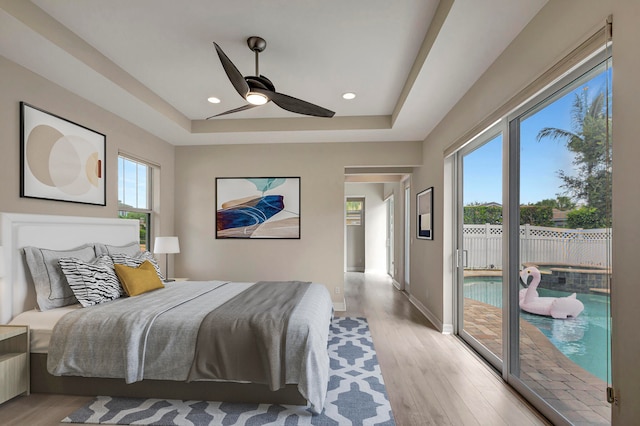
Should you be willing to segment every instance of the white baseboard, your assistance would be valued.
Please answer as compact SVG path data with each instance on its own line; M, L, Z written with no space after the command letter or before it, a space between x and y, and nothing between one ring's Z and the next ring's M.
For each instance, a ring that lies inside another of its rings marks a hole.
M402 291L402 289L400 283L399 283L394 279L392 279L392 282L395 288L398 290Z
M388 273L385 269L367 268L366 268L364 272L366 274L380 274L387 275Z
M334 310L334 311L338 312L342 312L346 311L346 302L344 298L339 302L333 302Z
M427 308L417 299L414 296L410 295L409 300L441 333L446 334L452 334L453 328L451 324L444 324Z

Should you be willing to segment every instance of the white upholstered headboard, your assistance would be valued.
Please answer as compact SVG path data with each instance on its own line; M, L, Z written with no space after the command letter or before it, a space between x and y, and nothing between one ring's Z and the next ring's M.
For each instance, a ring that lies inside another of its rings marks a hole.
M112 245L123 245L139 239L139 221L113 218L103 218L4 213L0 213L0 324L5 324L18 314L36 307L36 299L35 290L27 271L22 248L29 246L58 250L70 249L86 243L102 243Z

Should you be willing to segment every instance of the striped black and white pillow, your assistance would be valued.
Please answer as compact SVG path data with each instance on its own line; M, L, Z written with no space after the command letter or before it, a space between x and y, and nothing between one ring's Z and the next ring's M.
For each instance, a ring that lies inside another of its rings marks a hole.
M86 262L76 258L68 257L59 259L60 266L74 294L83 307L87 307L108 301L116 299L122 296L124 292L115 272L113 262L109 256L103 255L90 262Z
M130 267L137 268L143 263L148 260L153 266L160 279L164 282L164 277L156 260L150 252L144 251L145 252L140 252L134 256L130 256L123 253L115 253L111 254L111 258L113 261L113 263L125 265Z

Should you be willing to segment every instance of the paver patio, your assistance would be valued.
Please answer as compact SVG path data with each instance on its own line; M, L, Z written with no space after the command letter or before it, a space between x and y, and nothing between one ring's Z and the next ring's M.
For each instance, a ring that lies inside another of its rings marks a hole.
M606 399L607 383L596 377L576 364L559 351L540 330L522 318L520 324L520 377L526 385L543 398L575 425L610 425L611 409ZM502 355L502 312L500 308L471 299L465 298L464 311L464 329L494 354Z

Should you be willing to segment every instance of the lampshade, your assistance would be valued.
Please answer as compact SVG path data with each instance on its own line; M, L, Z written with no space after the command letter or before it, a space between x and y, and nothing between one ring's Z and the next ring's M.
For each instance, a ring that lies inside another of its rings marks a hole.
M154 247L154 253L159 254L167 254L180 253L179 241L178 237L171 236L169 237L156 237Z

